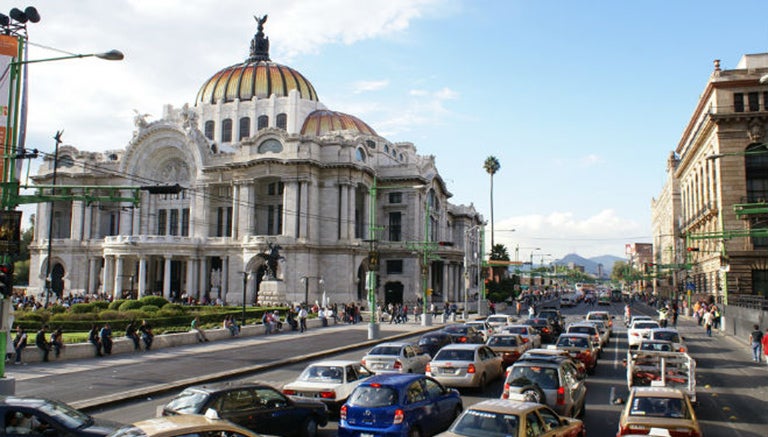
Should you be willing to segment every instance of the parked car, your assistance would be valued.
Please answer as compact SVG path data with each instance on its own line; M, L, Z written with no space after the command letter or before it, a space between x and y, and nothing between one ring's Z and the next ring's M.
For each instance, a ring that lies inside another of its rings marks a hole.
M553 325L548 318L532 318L524 321L523 324L531 326L541 335L541 341L544 343L553 343L557 336L555 333L555 329Z
M442 331L447 333L453 337L453 343L464 343L483 344L484 340L482 334L473 326L462 324L452 324L454 325L449 325L443 328Z
M587 334L568 333L561 334L556 343L557 348L568 352L574 360L582 361L588 374L593 374L596 368L598 355L598 349L594 344L590 335Z
M458 436L475 437L479 436L488 437L517 437L540 436L586 437L583 421L560 416L547 406L530 402L510 402L506 400L486 400L475 404L466 410L462 414L453 424L449 430L438 435L438 437L453 437Z
M529 325L519 324L517 325L513 325L507 326L502 329L502 333L519 334L526 342L530 342L532 348L537 348L541 347L542 341L541 336L536 329Z
M525 342L519 334L494 334L486 341L486 345L489 347L502 358L502 365L505 369L519 359L522 354L531 348L531 342Z
M518 318L510 315L500 314L495 314L487 317L486 322L494 329L494 333L498 333L503 327L514 324Z
M651 329L648 339L653 340L663 340L671 342L673 345L674 351L679 352L687 352L687 346L683 343L684 339L679 333L676 329L670 328L661 328L657 329Z
M350 360L328 360L313 363L306 367L296 380L283 386L282 390L283 394L296 397L314 399L323 402L331 412L337 413L355 387L369 377L373 376L373 372L358 361Z
M113 433L108 437L173 437L206 436L253 437L260 436L249 430L219 418L214 410L210 410L206 415L184 415L154 418L137 422L123 427Z
M434 378L442 384L451 387L472 387L484 390L488 382L492 381L502 376L503 372L502 363L502 358L487 346L479 344L452 344L441 349L427 367L426 375Z
M316 400L289 397L265 383L218 383L189 387L175 397L162 408L161 415L166 416L189 414L204 414L211 408L222 418L258 433L282 436L293 436L316 435L318 427L325 427L328 421L328 410L325 404Z
M689 398L682 390L665 387L632 387L625 407L621 414L617 436L631 435L641 433L647 434L651 428L664 429L668 430L670 435L674 437L700 437L702 433L694 410Z
M387 342L373 347L362 359L362 364L375 373L424 373L427 364L431 360L431 356L416 345L408 342Z
M553 357L519 360L510 369L506 377L501 398L509 399L516 394L524 395L535 402L547 405L561 415L572 417L582 417L585 412L587 386L586 382L577 376L577 370L569 358L553 356Z
M106 436L118 429L122 425L118 423L94 418L62 402L43 398L9 396L0 398L0 417L3 422L0 428L2 435L6 435L8 427L15 427L19 429L19 434L25 434L51 436L75 436L87 437Z
M338 430L338 437L373 435L432 436L447 429L463 410L463 403L458 390L447 388L434 379L424 375L414 374L382 374L368 379L355 389L341 409Z
M428 353L433 358L439 350L444 346L453 343L453 337L449 334L443 331L434 331L422 335L418 340L417 344L423 351Z

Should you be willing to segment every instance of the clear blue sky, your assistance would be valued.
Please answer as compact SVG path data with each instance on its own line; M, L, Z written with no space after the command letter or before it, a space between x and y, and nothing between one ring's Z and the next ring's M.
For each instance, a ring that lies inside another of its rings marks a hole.
M516 245L525 260L535 246L557 259L572 251L584 256L623 255L625 242L651 242L650 203L663 186L667 154L674 149L713 68L713 59L721 59L723 69L734 68L742 54L768 52L767 4L763 1L657 0L638 2L619 1L387 0L237 1L183 0L87 0L72 2L42 0L35 2L43 21L28 26L32 43L83 54L119 48L127 55L123 63L88 59L30 65L30 146L52 151L55 130L64 129L65 144L92 151L124 148L132 136L134 109L158 119L164 104L192 103L201 84L220 68L243 61L256 28L252 15L270 14L265 30L271 41L271 59L297 69L313 83L321 100L328 108L360 117L390 141L412 141L421 154L433 155L453 195L453 203L473 204L490 220L489 178L481 166L488 155L496 155L502 166L495 178L496 241L506 244L514 258ZM57 56L56 52L33 46L29 59Z

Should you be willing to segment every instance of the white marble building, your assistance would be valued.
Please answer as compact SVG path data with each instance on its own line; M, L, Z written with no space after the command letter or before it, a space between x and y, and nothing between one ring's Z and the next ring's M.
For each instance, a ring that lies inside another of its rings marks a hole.
M245 61L220 70L201 86L194 104L178 108L167 105L157 121L137 113L134 133L125 149L94 153L67 145L59 148L56 186L97 186L99 195L127 196L121 186L154 186L179 183L184 189L178 194L154 194L142 190L134 203L72 200L38 204L36 231L31 249L30 292L38 294L45 292L49 235L51 239L51 288L55 294L163 295L220 298L231 304L255 303L265 270L264 254L270 243L281 246L277 273L288 302L319 301L324 291L332 302L366 301L365 279L372 239L380 251L378 301L413 302L422 294L424 272L435 301L464 300L465 248L471 262L479 251L475 235L468 239L472 247L465 247L465 231L483 220L474 207L449 204L450 194L435 165L434 156L420 156L412 143L391 143L355 116L329 110L320 102L312 84L296 70L269 60L268 43L261 26L251 42L251 56ZM49 157L32 180L41 185L52 184L54 161ZM423 270L423 242L446 242L455 244L436 245ZM469 293L474 294L478 286L473 278ZM469 277L476 278L476 267L470 267Z

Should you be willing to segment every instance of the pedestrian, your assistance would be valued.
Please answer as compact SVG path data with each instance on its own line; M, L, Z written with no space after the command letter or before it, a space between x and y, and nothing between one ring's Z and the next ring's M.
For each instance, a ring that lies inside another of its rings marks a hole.
M712 336L712 328L714 321L714 312L715 311L711 310L710 311L706 311L702 317L703 322L705 326L707 336L710 337Z
M99 335L99 330L96 324L92 324L91 328L89 332L89 342L94 346L95 350L95 357L99 357L103 356L102 352L101 343Z
M750 333L749 337L749 341L752 347L753 361L757 363L761 363L763 333L760 329L759 325L755 324L753 327L753 332Z
M15 355L15 359L14 364L18 365L22 363L22 354L24 349L27 345L27 335L24 329L18 324L16 330L16 335L13 340L13 343Z
M205 333L200 327L200 320L197 314L191 322L191 331L195 332L198 342L202 343L203 342L208 342L209 340L205 334Z
M300 330L301 333L306 332L307 328L306 322L308 314L305 306L302 306L298 314Z
M529 319L533 318L535 314L535 310L533 304L531 303L528 308L528 317Z
M134 348L134 352L140 351L140 339L134 321L130 321L126 328L125 336L131 340L133 344Z
M138 330L141 334L141 336L145 346L145 351L149 351L153 342L154 333L153 335L151 326L146 320L142 320L142 324L140 326Z
M713 305L713 325L716 330L720 328L721 318L721 313L717 305Z
M50 343L53 349L55 357L58 359L64 347L63 338L63 332L61 328L57 328L51 335Z
M35 343L37 347L41 352L43 362L48 362L49 360L50 344L46 337L46 333L48 328L48 324L43 324L41 328L36 335Z
M522 305L522 303L520 299L518 298L516 302L516 315L519 316L520 316Z
M106 322L99 332L99 336L103 352L106 355L110 355L112 350L113 341L112 338L112 332L110 324Z

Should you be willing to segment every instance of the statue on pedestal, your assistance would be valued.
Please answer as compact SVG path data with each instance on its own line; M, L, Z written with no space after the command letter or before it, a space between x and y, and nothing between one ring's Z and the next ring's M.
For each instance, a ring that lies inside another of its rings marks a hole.
M279 259L280 260L285 258L279 254L279 250L283 248L277 244L268 243L268 248L265 253L261 253L257 255L265 261L266 268L264 276L264 280L275 280L276 278L278 263Z

